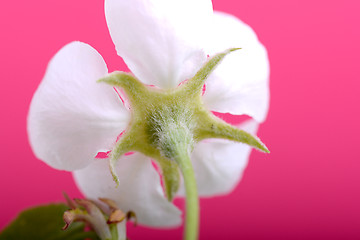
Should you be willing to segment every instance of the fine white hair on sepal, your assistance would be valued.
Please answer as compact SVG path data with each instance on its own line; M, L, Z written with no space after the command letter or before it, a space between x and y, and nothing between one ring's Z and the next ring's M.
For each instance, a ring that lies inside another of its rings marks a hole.
M194 142L192 130L194 129L194 124L192 120L192 112L187 108L180 108L176 106L164 106L163 108L157 109L150 114L150 132L156 146L165 157L172 159L174 159L174 155L177 154L178 149L174 148L182 148L190 154L190 152L193 148Z

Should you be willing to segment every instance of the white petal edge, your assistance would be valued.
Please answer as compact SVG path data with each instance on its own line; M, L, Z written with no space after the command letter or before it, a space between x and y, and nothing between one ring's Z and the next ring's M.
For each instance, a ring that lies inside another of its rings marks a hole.
M82 168L92 162L98 152L105 149L110 149L120 133L124 130L128 123L129 115L112 87L104 84L95 82L108 73L106 65L99 53L89 45L79 42L72 42L62 48L49 63L46 73L32 100L28 116L28 133L31 146L36 156L54 168L69 171Z
M171 227L178 226L182 223L181 216L181 211L166 199L162 189L159 175L152 165L150 159L138 153L120 158L116 166L116 171L119 177L119 184L118 188L113 180L109 170L108 159L98 159L86 168L72 172L79 189L89 198L95 199L102 198L108 198L114 200L122 211L134 211L140 224L155 227Z
M223 51L226 49L236 47L241 49L226 56L224 60L212 74L206 82L206 91L204 97L204 101L208 108L214 111L225 113L226 112L236 115L246 114L252 117L259 122L265 121L269 106L269 63L266 49L259 41L254 31L247 25L235 17L226 13L214 12L213 31L208 43L206 50L212 55Z
M200 197L210 197L218 195L222 195L230 193L237 185L241 178L243 172L247 165L248 159L252 148L245 144L230 141L221 139L209 139L200 142L196 145L192 154L192 161L195 173L198 189L198 193ZM237 127L255 135L259 125L253 120L249 120ZM185 191L182 184L177 195L184 196Z
M203 51L204 39L208 32L213 11L211 0L174 0L170 1L156 0L105 0L105 13L108 26L111 36L116 48L118 55L122 57L129 68L134 74L138 78L146 84L155 85L161 88L172 88L177 86L181 82L193 76L206 59L206 55Z

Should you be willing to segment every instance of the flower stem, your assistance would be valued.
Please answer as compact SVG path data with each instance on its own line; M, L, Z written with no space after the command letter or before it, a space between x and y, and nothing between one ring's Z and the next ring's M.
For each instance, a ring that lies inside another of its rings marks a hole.
M125 219L120 222L112 224L109 225L111 234L111 239L108 240L125 240L127 239L126 234L126 224L127 220Z
M185 231L184 240L195 240L198 238L199 216L199 203L195 176L192 164L189 155L186 151L179 151L177 155L176 160L182 173L184 181L186 194L186 212Z

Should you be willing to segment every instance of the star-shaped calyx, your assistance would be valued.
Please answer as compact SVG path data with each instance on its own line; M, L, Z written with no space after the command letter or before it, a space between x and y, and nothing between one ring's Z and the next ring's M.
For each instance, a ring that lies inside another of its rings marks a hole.
M226 55L238 49L234 48L218 54L209 59L196 74L196 75L176 88L164 90L144 85L136 78L128 73L120 72L113 72L98 82L104 82L113 86L122 88L130 104L131 112L131 120L125 132L116 144L110 155L110 169L116 183L119 182L114 166L119 158L127 152L136 151L141 153L157 161L161 169L166 193L168 199L172 200L179 186L180 178L178 167L179 163L179 156L185 154L189 155L193 148L194 144L204 139L211 138L219 138L226 139L247 144L263 152L269 152L265 145L256 137L227 123L216 117L204 106L202 99L202 92L204 84L207 78Z

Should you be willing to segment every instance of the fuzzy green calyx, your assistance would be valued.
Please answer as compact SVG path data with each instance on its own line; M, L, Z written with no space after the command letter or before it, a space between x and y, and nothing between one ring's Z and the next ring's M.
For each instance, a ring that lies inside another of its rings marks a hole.
M265 146L259 139L244 131L238 129L217 118L208 110L204 106L201 96L203 86L207 78L211 73L227 54L238 49L230 49L222 53L220 53L209 59L193 78L176 88L166 90L150 87L143 84L133 76L127 73L121 72L113 72L98 82L104 82L113 86L122 88L126 96L130 103L131 113L131 120L123 136L119 139L110 156L110 169L116 183L118 183L118 178L115 172L115 164L120 157L127 152L132 151L137 151L156 160L162 172L166 195L169 200L172 200L179 186L180 178L178 167L176 161L179 151L183 154L190 154L196 142L208 138L221 138L244 143L254 147L264 152L269 152Z

